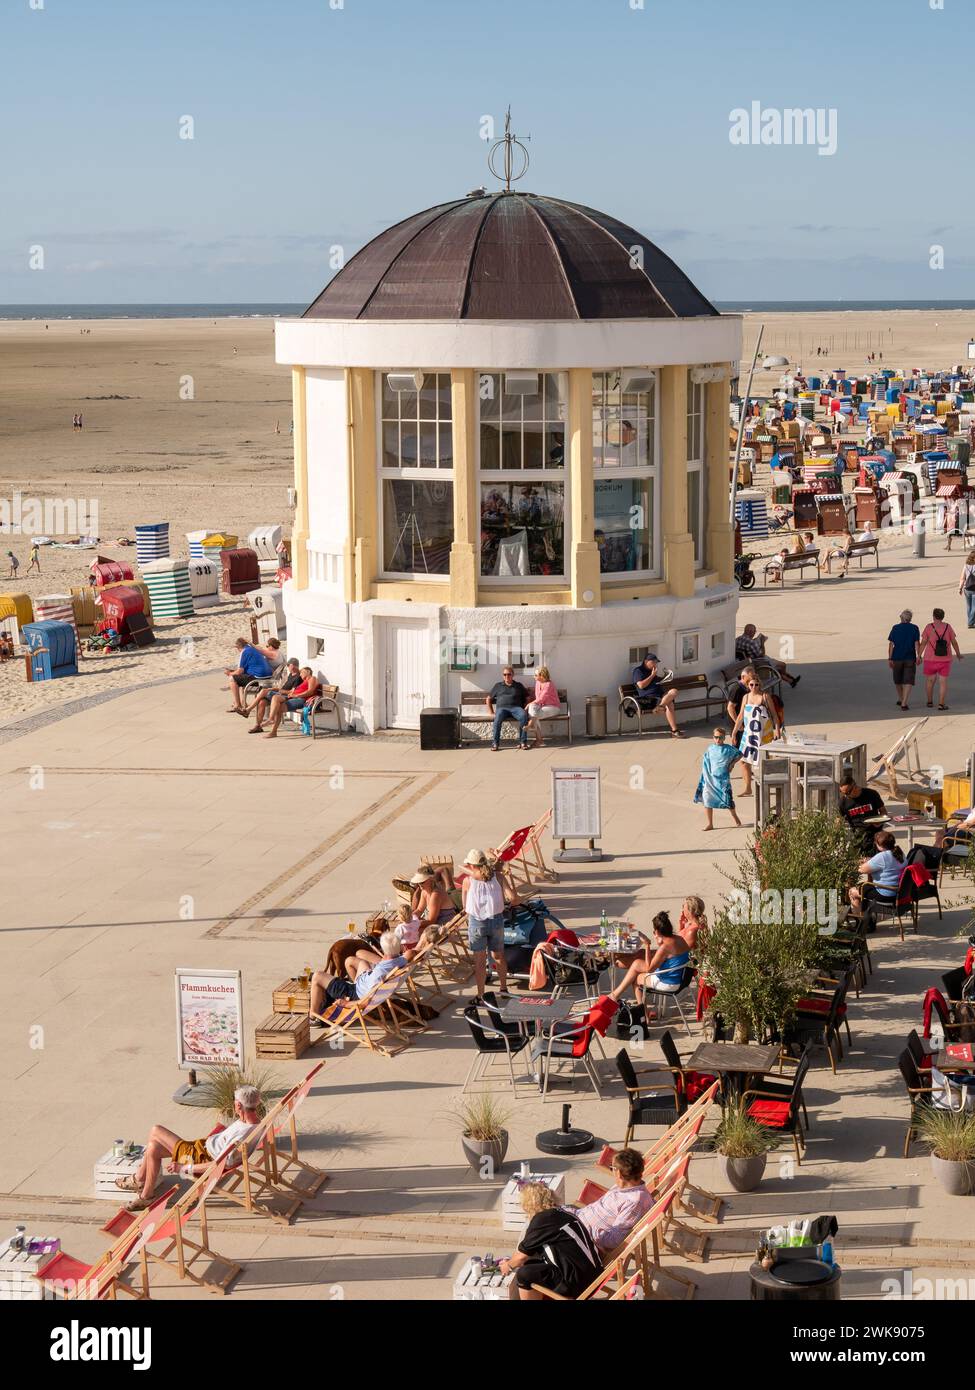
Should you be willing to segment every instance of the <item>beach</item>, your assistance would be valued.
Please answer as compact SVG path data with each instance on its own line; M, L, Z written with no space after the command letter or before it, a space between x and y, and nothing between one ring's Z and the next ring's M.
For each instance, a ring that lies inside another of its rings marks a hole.
M169 521L172 555L187 555L186 531L208 527L246 538L253 526L279 523L290 536L291 520L287 490L292 480L290 372L274 363L273 321L266 319L51 320L0 322L0 497L74 500L98 511L99 553L134 564L135 548L116 545L118 538L134 540L136 523ZM867 351L883 352L885 366L937 368L964 361L975 318L969 311L920 311L791 313L746 315L742 377L746 376L760 322L766 323L762 353L782 353L811 373L835 364L851 371L865 367ZM157 622L155 646L83 659L77 679L29 684L20 660L0 665L1 725L78 700L230 664L234 637L248 634L245 602L234 597L189 619ZM12 548L20 561L19 581L0 584L0 592L22 589L34 598L84 584L95 552L43 547L40 574L27 575L29 536L0 537L3 552ZM769 391L783 372L757 372L754 392ZM83 430L72 429L72 416L83 413ZM828 356L816 358L816 347L833 344Z

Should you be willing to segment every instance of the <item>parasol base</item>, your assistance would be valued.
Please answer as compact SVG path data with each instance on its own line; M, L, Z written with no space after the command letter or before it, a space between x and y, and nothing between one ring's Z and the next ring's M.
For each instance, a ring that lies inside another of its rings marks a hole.
M565 1156L591 1151L595 1144L595 1138L591 1132L581 1129L573 1129L569 1120L570 1104L564 1104L562 1112L562 1123L560 1128L541 1132L536 1135L536 1147L543 1153Z

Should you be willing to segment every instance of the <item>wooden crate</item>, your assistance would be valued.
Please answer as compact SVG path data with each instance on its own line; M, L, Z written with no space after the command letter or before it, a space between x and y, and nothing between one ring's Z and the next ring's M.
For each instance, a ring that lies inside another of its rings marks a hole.
M970 809L971 805L971 792L969 776L967 771L954 774L944 774L942 797L943 816L947 817L954 811Z
M286 980L272 992L272 1009L274 1014L288 1014L292 1013L308 1015L310 1007L310 984L303 979L291 978Z
M923 813L925 807L929 802L934 804L937 817L941 818L943 814L943 803L941 790L909 790L906 796L907 805L912 812Z
M301 1057L310 1045L310 1027L308 1015L290 1014L272 1014L260 1023L255 1032L255 1049L257 1057L294 1060Z
M530 1182L544 1184L554 1192L560 1202L564 1202L565 1192L564 1174L530 1173L519 1181L518 1177L509 1180L502 1192L501 1202L502 1225L504 1230L523 1233L527 1227L528 1221L521 1204L522 1183Z
M94 1165L93 1180L95 1197L107 1198L120 1202L129 1200L133 1194L117 1187L116 1179L120 1177L135 1176L143 1155L143 1147L139 1145L135 1154L116 1158L111 1149L100 1157Z
M454 1283L453 1290L453 1299L459 1301L507 1301L518 1297L517 1287L513 1274L506 1275L496 1274L475 1274L473 1259L468 1259Z
M0 1251L0 1301L42 1301L45 1287L33 1277L40 1268L54 1258L55 1252L34 1255L28 1254L26 1250L16 1251L10 1250L9 1246Z

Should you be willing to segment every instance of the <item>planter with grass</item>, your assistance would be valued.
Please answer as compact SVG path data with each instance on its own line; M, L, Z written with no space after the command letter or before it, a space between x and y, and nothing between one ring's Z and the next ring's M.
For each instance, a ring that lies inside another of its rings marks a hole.
M455 1121L460 1127L462 1146L470 1168L480 1176L493 1176L500 1171L508 1148L509 1135L505 1126L510 1115L489 1093L462 1099L452 1114Z
M951 1195L969 1195L975 1183L975 1114L965 1111L954 1111L931 1106L919 1116L917 1124L920 1138L929 1150L932 1170L945 1192Z
M253 1086L261 1096L260 1116L265 1115L270 1100L283 1093L283 1087L277 1075L270 1069L251 1066L242 1068L232 1065L215 1067L204 1070L198 1089L198 1098L196 1103L216 1111L224 1124L230 1124L235 1119L234 1100L236 1089L245 1086Z
M727 1106L712 1143L720 1158L721 1171L733 1190L744 1193L755 1190L764 1176L768 1153L778 1145L779 1136L749 1117L745 1108L739 1103Z

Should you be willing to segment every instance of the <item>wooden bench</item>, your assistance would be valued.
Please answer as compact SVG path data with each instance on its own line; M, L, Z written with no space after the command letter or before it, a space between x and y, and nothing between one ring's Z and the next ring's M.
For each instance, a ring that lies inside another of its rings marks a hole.
M862 570L864 558L872 556L875 560L876 567L879 571L879 538L874 538L861 541L855 541L849 552L849 560L857 559Z
M798 571L801 579L801 571L808 567L814 568L817 580L820 579L819 561L820 553L819 547L799 554L789 554L784 560L780 557L771 560L765 565L763 573L763 587L768 585L770 571L776 570L780 572L778 579L772 581L778 583L784 588L785 576L787 572Z
M674 707L676 716L691 710L703 710L703 719L709 720L712 706L719 710L724 709L723 691L716 695L705 674L701 673L696 675L673 678L664 683L666 690L674 689L678 692ZM635 684L619 684L618 691L618 735L622 736L624 715L637 718L638 724L637 732L644 733L643 720L660 718L659 704L653 711L640 705L639 693ZM669 732L669 726L661 719L660 729Z
M323 715L335 718L335 732L340 735L343 733L341 713L338 697L339 691L337 685L322 685L318 694L310 703L310 719L311 733L313 740L317 737L317 716ZM303 710L286 710L283 722L291 722L301 728Z
M475 690L461 691L459 703L460 745L481 741L478 735L482 727L490 737L494 717L487 705L487 693ZM558 688L562 710L561 714L539 721L544 731L559 723L564 724L569 745L572 741L571 709L566 689ZM513 720L505 720L501 725L500 740L517 741L520 730ZM465 733L470 733L471 737L465 739Z

